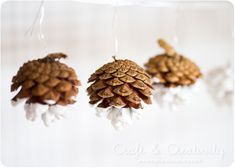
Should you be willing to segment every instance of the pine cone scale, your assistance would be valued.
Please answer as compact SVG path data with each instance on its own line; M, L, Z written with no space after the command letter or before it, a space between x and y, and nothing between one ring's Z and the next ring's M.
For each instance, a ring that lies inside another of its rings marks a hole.
M115 88L114 88L113 92L121 96L126 96L130 95L133 91L129 86L130 85L125 84L120 86L119 86Z
M98 92L98 96L103 97L101 98L106 98L113 97L114 96L114 92L113 94L111 87L108 87Z

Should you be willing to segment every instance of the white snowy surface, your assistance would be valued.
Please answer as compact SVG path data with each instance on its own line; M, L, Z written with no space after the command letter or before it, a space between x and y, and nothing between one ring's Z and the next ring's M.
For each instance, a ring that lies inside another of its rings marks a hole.
M178 86L173 88L173 87L170 88L165 86L161 84L155 84L153 85L154 89L153 94L154 99L158 105L162 108L171 110L175 111L176 110L181 106L189 105L192 97L193 96L199 92L203 92L204 91L203 88L204 87L202 81L199 79L196 83L190 86ZM154 82L158 82L159 80L155 78L153 80Z
M65 117L65 115L66 107L59 105L44 105L37 103L26 103L25 102L25 99L19 99L16 101L12 101L12 105L15 106L23 102L26 104L24 104L25 116L27 120L34 121L38 118L41 118L45 126L48 126L55 121ZM50 102L52 104L56 103L53 101L47 101Z
M215 102L221 105L232 105L233 101L233 92L234 78L233 69L231 65L229 64L222 66L212 69L207 75L206 73L206 77L205 82L206 80L208 90Z
M120 130L127 126L128 126L132 125L133 121L141 118L142 113L142 109L126 108L118 107L114 107L102 108L96 107L96 115L99 117L105 117L110 121L112 125L116 130Z

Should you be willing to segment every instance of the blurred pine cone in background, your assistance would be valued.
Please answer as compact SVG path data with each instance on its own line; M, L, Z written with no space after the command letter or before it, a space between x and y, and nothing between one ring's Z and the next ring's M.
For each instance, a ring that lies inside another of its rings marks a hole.
M167 87L186 86L193 85L196 81L196 80L202 76L200 69L197 65L187 58L181 55L177 54L173 48L163 40L161 39L158 41L160 46L164 49L165 49L165 53L163 54L157 55L149 59L149 61L145 64L146 70L152 77L153 78L157 78L159 81L159 83L163 84Z
M193 62L189 59L184 56L179 54L167 43L163 40L159 38L158 42L160 46L165 50L165 53L155 56L149 59L145 66L148 73L152 78L154 90L153 96L157 103L162 107L171 108L169 109L173 110L177 109L181 105L188 104L191 96L194 91L198 90L199 86L198 84L198 80L202 75L199 67Z

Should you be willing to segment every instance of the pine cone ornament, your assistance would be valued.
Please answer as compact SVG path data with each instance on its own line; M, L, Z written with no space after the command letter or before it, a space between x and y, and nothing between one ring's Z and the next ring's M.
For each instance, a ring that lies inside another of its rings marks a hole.
M153 84L155 90L154 95L160 106L170 106L171 109L175 109L178 105L187 103L189 98L190 92L194 90L198 90L198 84L196 89L195 88L198 80L202 75L199 67L193 62L184 56L179 54L167 43L163 40L159 38L158 42L160 46L165 50L165 53L155 56L149 59L149 61L145 64L146 70L152 78Z
M30 120L35 120L37 115L36 113L43 112L41 117L44 121L45 125L47 125L56 118L60 118L62 116L60 113L61 109L67 105L75 103L74 97L78 94L78 86L80 85L80 81L77 78L77 76L73 68L67 66L67 65L60 62L59 59L68 57L66 54L60 53L52 53L43 58L26 62L19 70L12 80L11 91L15 91L19 88L21 89L16 96L12 99L13 103L17 103L20 100L25 100L26 102L25 106L26 114L26 118Z
M202 76L200 69L197 65L187 58L181 55L177 54L175 50L168 44L163 40L161 39L159 40L159 44L164 50L165 48L165 52L164 54L158 55L149 59L148 63L145 64L146 70L153 78L157 78L159 81L158 83L164 84L164 86L168 87L185 86L189 86L194 84L197 80L199 78Z
M122 128L124 125L128 125L131 123L133 115L139 116L139 111L137 110L142 108L142 101L147 104L151 104L151 94L152 88L150 76L145 72L145 70L132 61L128 60L116 60L114 57L115 61L108 63L104 65L93 73L88 80L88 82L93 82L87 89L88 94L90 99L89 103L92 105L97 105L98 109L97 115L105 114L111 121L114 127L118 129Z

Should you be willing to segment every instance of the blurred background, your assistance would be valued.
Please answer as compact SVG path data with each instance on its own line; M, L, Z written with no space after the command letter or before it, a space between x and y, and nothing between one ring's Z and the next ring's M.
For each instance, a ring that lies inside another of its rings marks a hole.
M206 88L192 97L190 105L183 107L178 111L174 112L160 109L154 104L145 108L143 118L136 122L130 127L118 132L113 129L107 119L95 117L95 109L88 105L88 98L86 94L88 76L105 63L112 61L114 50L113 27L112 29L114 7L110 4L97 4L74 1L44 1L44 18L41 26L45 41L38 40L39 27L37 23L33 35L25 34L36 17L41 1L5 1L1 7L1 120L2 134L1 138L2 148L1 160L5 165L18 166L89 166L93 165L104 166L123 166L189 165L227 165L232 163L233 153L233 113L231 107L218 107L208 94ZM198 64L204 74L213 68L233 61L233 6L227 2L174 2L154 1L154 3L141 3L118 6L117 21L116 21L119 46L117 58L133 60L142 66L150 57L163 52L156 43L157 38L164 38L175 47L178 52L184 54ZM20 66L26 61L42 57L51 52L62 52L70 56L64 62L73 67L82 83L77 103L68 109L67 118L55 123L48 128L44 127L40 119L33 123L26 120L23 105L12 107L10 101L15 93L10 93L11 78L15 75Z

